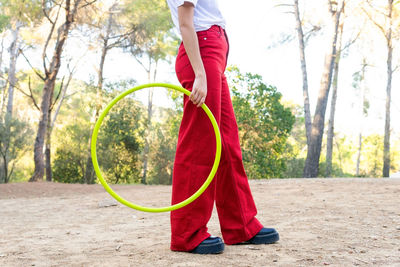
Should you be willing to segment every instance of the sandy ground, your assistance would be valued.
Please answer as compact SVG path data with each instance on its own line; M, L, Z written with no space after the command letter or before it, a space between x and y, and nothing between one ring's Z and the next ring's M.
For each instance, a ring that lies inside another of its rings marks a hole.
M23 183L0 185L0 266L327 266L400 266L400 179L292 179L280 180L250 181L259 212L257 218L267 226L275 227L279 231L281 239L278 243L271 245L262 245L226 246L224 253L219 255L198 255L169 251L169 213L152 214L136 211L121 205L107 206L113 200L100 185L76 185L49 183ZM158 206L168 203L170 196L170 186L147 186L133 185L131 186L114 186L115 190L128 199L141 204ZM209 224L210 232L215 235L220 235L217 216L215 212Z

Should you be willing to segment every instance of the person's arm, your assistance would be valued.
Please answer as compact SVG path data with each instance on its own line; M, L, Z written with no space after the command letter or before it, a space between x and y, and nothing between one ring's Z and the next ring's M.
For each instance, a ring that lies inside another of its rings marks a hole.
M185 2L184 4L178 7L178 14L179 26L183 41L186 52L189 58L190 62L195 74L195 79L193 85L192 92L189 98L193 103L199 107L203 104L206 98L207 92L207 83L206 74L202 59L200 53L199 45L193 22L194 10L193 4L189 2Z

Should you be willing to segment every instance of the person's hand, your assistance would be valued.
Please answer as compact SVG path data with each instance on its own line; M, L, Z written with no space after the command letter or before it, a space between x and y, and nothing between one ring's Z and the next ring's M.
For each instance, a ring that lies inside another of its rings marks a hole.
M201 75L196 75L193 85L192 91L189 97L190 100L198 107L200 107L205 101L207 94L207 82L206 75L204 74L199 74Z

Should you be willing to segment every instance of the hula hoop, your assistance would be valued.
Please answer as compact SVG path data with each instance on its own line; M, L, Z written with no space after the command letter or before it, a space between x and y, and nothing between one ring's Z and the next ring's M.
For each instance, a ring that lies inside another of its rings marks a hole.
M104 179L99 167L96 150L97 138L100 126L103 120L113 106L126 96L134 92L145 88L156 87L161 87L173 89L181 92L189 96L191 92L182 87L165 83L151 83L134 87L122 93L111 101L100 115L96 123L92 134L91 143L91 153L94 169L98 178L105 189L111 196L124 205L134 209L146 212L165 212L175 210L183 207L189 204L199 197L207 188L212 181L216 173L220 161L221 151L221 137L218 125L212 113L205 104L201 106L208 116L212 124L216 139L216 153L213 165L208 177L202 186L191 196L181 202L170 206L160 207L148 207L135 204L123 198L113 191Z

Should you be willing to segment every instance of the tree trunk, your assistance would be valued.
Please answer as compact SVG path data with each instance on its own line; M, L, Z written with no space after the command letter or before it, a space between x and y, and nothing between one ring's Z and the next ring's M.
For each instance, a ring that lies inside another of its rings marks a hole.
M103 43L102 52L100 60L100 63L98 71L98 81L96 94L97 96L97 102L95 110L91 119L91 126L90 133L92 133L94 129L95 124L98 119L102 104L102 91L104 76L103 74L104 70L104 65L107 53L109 49L108 44L111 33L112 19L113 14L112 9L114 7L111 7L107 24L106 34L103 38ZM84 182L88 184L93 184L95 180L95 175L92 161L91 152L91 135L88 141L89 146L86 163L86 167L84 177Z
M359 177L360 176L359 165L360 167L360 162L362 147L362 132L359 133L358 148L357 156L356 169L356 177Z
M151 140L150 142L151 123L153 112L153 94L154 88L149 88L148 99L148 110L147 108L148 113L147 124L147 133L145 139L144 155L143 160L143 175L141 181L142 185L147 183L147 176L148 162L150 151L150 146ZM151 57L149 56L148 83L152 82L151 81ZM158 61L155 61L155 65L153 75L153 81L155 81L156 80L157 72Z
M2 67L3 59L4 43L4 39L6 38L2 37L1 39L1 43L0 58L0 74L2 74Z
M337 54L334 63L334 72L332 84L332 93L330 113L329 121L328 126L327 140L326 163L326 168L325 177L331 176L332 172L332 160L333 148L334 128L334 124L336 105L338 85L339 68L339 64L341 57L341 47L343 28L343 23L341 23L339 27L338 39L337 44Z
M148 100L147 115L148 115L147 120L147 127L146 131L147 133L145 139L144 155L143 160L143 175L141 181L142 185L147 183L147 175L148 163L150 143L150 136L149 138L151 127L152 110L153 94L153 88L149 88L148 96ZM151 69L149 66L148 77L148 81L150 84L151 80Z
M3 114L5 103L6 94L7 82L6 83L4 86L5 87L0 88L1 90L1 95L0 112L0 118L3 118ZM1 42L0 59L0 76L4 75L3 74L2 69L3 58L4 44L4 38L3 36Z
M361 93L361 99L359 103L360 107L359 108L359 114L360 130L359 135L358 150L357 154L356 171L356 177L360 176L360 164L362 148L362 140L363 126L364 116L366 115L367 109L365 105L366 101L366 92L365 75L365 71L367 66L368 66L365 58L364 57L362 67L360 80L361 84L361 89L360 87Z
M57 39L49 69L45 69L45 74L46 74L44 83L42 99L40 109L40 116L39 123L34 145L34 162L35 166L34 173L29 181L35 181L42 180L44 175L44 152L43 154L44 142L48 125L49 110L51 105L51 97L53 93L56 79L61 63L61 57L65 42L68 37L69 31L74 21L74 18L81 0L77 0L72 4L70 0L66 0L65 5L65 21L58 29ZM46 62L45 53L43 55L43 62ZM73 10L70 9L73 5Z
M340 15L344 6L344 1L339 5L337 11L332 11L332 21L333 31L330 49L325 58L324 70L322 75L316 109L315 111L310 139L310 143L308 147L307 155L303 175L305 177L318 177L319 159L320 157L322 140L324 128L325 115L327 103L332 77L333 67L336 54L336 47Z
M8 183L8 164L6 156L3 156L3 171L2 171L4 176L4 180L3 178L4 183ZM0 182L1 184L1 180Z
M35 181L42 180L44 175L44 156L43 152L44 142L46 135L47 126L48 120L48 116L51 99L50 100L51 91L54 90L54 85L55 81L52 79L47 79L45 83L43 90L42 102L41 103L40 118L39 122L38 129L34 145L34 159L35 167L33 176L31 177L29 181Z
M390 117L391 111L390 113L391 101L391 88L393 71L392 68L392 56L393 52L392 39L392 18L393 0L388 0L388 5L389 9L388 16L390 22L388 31L386 35L387 45L388 50L387 59L387 81L386 94L385 117L384 140L383 173L383 177L389 177L390 171Z
M312 126L311 119L310 104L309 100L308 85L308 79L306 63L305 52L304 36L302 28L302 23L300 17L299 9L298 0L294 0L294 6L295 12L294 12L296 19L296 30L298 35L299 45L300 58L302 74L303 84L303 94L304 108L305 124L307 141L307 145L311 144L310 143L311 127Z
M15 28L13 29L12 34L12 42L9 49L10 55L10 65L8 75L9 84L8 93L8 99L6 112L7 116L11 119L12 117L13 106L14 88L17 81L16 78L16 63L18 55L19 45L18 40L20 27L23 25L19 22L16 22Z
M51 111L49 111L48 116L48 127L46 135L45 150L45 161L46 177L46 181L51 182L52 180L51 158L51 131L52 133L51 124ZM52 100L52 95L51 98Z
M392 70L391 66L392 56L392 48L390 48L390 52L388 54L388 77L386 93L385 117L385 123L384 144L384 156L383 173L383 177L389 177L390 171L390 117L391 111L390 113L391 105L391 90Z
M4 182L7 183L9 178L9 173L8 169L9 161L9 153L10 141L10 128L13 117L13 108L14 88L17 81L16 76L16 64L18 56L19 44L18 40L19 36L19 31L22 24L17 21L13 28L12 33L12 41L9 49L10 57L10 62L8 74L8 81L9 85L8 90L8 97L5 116L2 119L4 123L6 139L1 142L3 147L1 148L3 152L3 168L2 172L4 175Z

